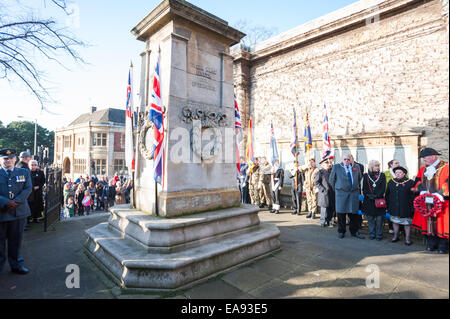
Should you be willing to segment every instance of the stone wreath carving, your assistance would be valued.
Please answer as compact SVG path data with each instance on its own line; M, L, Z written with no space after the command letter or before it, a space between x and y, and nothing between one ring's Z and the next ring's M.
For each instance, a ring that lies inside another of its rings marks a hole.
M146 112L144 116L140 117L140 122L139 120L140 128L138 146L139 150L143 157L147 160L153 160L154 153L153 150L153 144L151 149L146 148L146 135L149 129L153 129L154 125L152 122L147 119L144 120Z
M182 121L187 124L191 124L195 120L200 120L203 128L224 127L226 126L227 115L221 113L217 113L213 111L204 111L198 108L192 109L189 107L184 107L182 110Z
M222 138L221 133L218 127L219 126L211 127L206 128L210 130L214 133L214 138L212 142L212 146L211 148L207 147L202 147L202 132L205 131L202 126L194 125L191 134L191 148L194 153L201 158L202 161L212 161L218 154L222 146Z
M204 111L198 108L193 109L189 107L184 107L182 110L182 121L187 124L192 124L196 121L200 121L200 125L193 125L193 129L191 131L191 148L194 153L201 158L202 161L212 161L217 155L222 146L222 137L219 128L226 126L227 115L221 113L217 113L213 111ZM214 135L213 143L211 148L208 147L202 148L202 133L206 129L210 129L213 131Z

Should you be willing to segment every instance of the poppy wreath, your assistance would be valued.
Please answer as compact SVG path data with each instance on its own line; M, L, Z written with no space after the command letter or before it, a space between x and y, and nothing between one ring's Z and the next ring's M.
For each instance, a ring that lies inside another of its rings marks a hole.
M427 217L437 217L442 211L442 203L436 195L427 193L429 194L424 194L417 197L414 201L414 207L422 216ZM427 197L433 197L433 206L431 209L427 209L425 201L426 196Z

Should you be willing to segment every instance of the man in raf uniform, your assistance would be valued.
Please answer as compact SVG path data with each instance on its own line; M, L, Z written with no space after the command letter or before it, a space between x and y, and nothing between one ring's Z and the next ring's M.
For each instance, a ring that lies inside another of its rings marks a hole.
M16 159L15 150L6 148L0 150L0 249L0 272L6 260L6 255L8 255L8 259L12 272L19 274L26 274L30 271L23 266L24 261L21 255L21 250L23 234L26 218L31 215L27 200L32 190L32 183L29 171L21 168L14 167ZM6 248L6 240L8 243L8 248L6 252Z

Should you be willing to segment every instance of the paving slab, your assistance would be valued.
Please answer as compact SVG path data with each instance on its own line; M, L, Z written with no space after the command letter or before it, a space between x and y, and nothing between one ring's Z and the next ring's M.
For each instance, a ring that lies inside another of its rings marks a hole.
M223 281L233 286L246 293L259 287L265 284L274 278L264 273L262 273L255 269L250 267L244 267L237 270L227 274L222 277Z

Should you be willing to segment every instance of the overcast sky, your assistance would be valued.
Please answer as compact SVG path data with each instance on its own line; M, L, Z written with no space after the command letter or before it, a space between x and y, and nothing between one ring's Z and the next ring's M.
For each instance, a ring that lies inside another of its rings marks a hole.
M71 69L67 70L46 61L38 61L38 68L46 72L47 84L56 103L45 106L59 116L40 111L40 104L32 94L19 82L10 82L0 78L0 99L1 121L5 124L18 119L18 115L34 119L37 117L39 124L51 130L65 126L81 114L89 111L91 104L99 109L110 107L125 109L126 87L130 60L134 63L134 78L139 79L140 62L139 55L144 49L143 43L135 39L130 30L158 4L160 0L132 0L122 1L90 0L68 1L75 15L68 17L52 7L49 0L27 0L25 5L39 8L39 14L44 17L53 16L62 24L69 27L77 38L89 44L88 47L80 49L79 53L88 64L83 65L75 64L68 58L62 59ZM240 20L246 20L253 25L262 25L269 28L275 28L278 34L355 2L355 0L322 0L318 1L302 0L280 0L276 1L262 0L190 0L191 3L227 21L232 27ZM9 13L19 1L23 6L24 0L2 0L2 4L11 5ZM134 84L134 100L137 105L137 90L138 86L137 79Z

